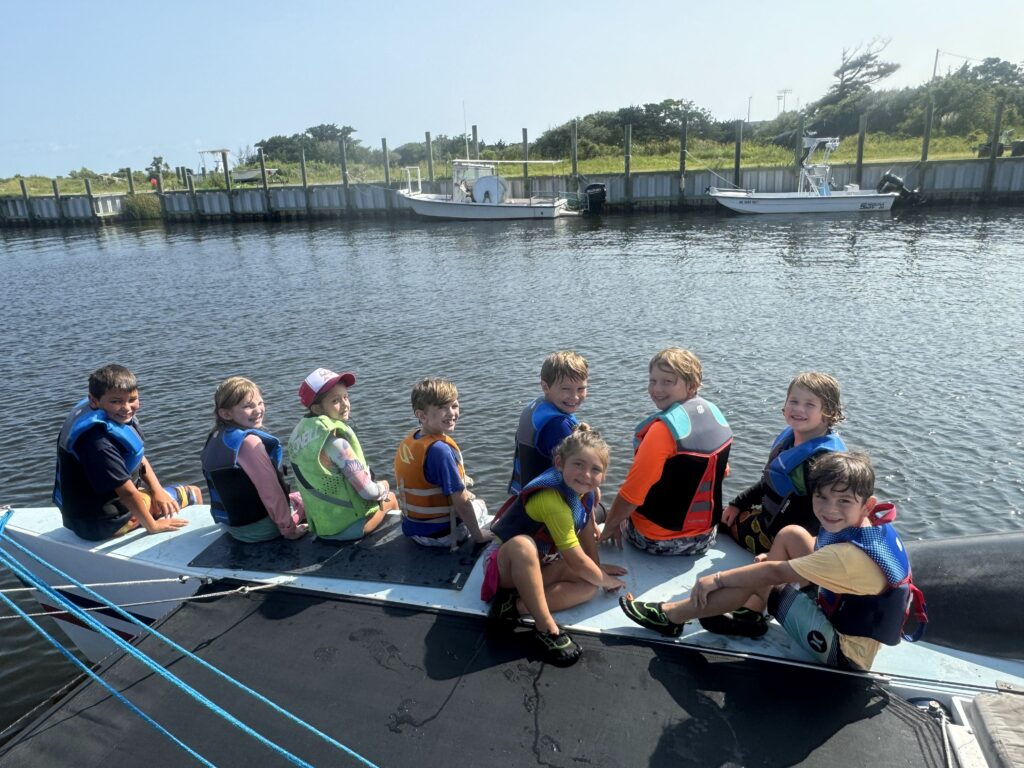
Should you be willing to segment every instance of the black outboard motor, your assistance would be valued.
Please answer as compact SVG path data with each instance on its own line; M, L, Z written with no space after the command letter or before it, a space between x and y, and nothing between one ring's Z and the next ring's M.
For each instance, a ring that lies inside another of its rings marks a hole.
M924 202L924 198L919 194L919 190L911 190L906 187L902 178L890 172L886 172L882 176L876 188L877 193L898 192L901 203L912 205L917 205Z
M606 185L603 183L591 183L586 186L584 190L588 202L585 212L588 215L600 215L607 196Z

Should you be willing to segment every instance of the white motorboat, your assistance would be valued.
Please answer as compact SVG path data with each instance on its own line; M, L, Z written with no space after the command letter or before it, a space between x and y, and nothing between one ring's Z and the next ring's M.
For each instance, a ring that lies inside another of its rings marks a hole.
M726 208L744 214L869 212L889 211L899 196L902 183L897 177L885 175L879 190L863 190L856 184L847 184L841 190L835 189L828 157L839 147L839 138L804 137L804 156L801 160L797 191L791 192L759 192L755 190L708 187L708 194ZM820 161L814 162L814 156L820 150ZM900 187L889 181L899 181Z
M459 159L452 162L452 194L439 194L424 192L419 167L406 168L406 188L397 194L409 204L417 215L433 218L479 220L551 219L563 216L579 215L579 210L570 208L570 197L566 194L520 198L512 197L512 184L498 173L498 165L503 162L522 165L522 161L486 161ZM529 161L530 164L551 164L557 161Z
M457 688L473 691L467 706L478 707L476 685L482 686L495 712L505 711L494 679L515 683L526 672L507 642L492 644L484 661L479 628L487 606L479 598L484 566L478 550L467 544L458 552L417 550L391 521L365 540L340 547L306 539L243 546L232 541L203 505L182 510L190 525L168 533L147 536L141 529L119 539L99 543L83 541L63 527L56 508L18 509L0 532L0 554L39 574L55 591L38 599L89 660L105 658L117 685L136 686L119 680L109 656L113 643L52 599L58 595L94 616L117 636L151 648L147 627L155 623L173 638L176 617L188 623L178 641L214 651L223 635L223 663L230 663L242 647L270 655L273 661L249 665L242 682L287 698L306 674L312 687L323 678L322 663L345 638L369 658L352 657L349 671L335 671L339 683L382 663L380 689L369 698L386 713L399 698L407 708L429 679L448 679L435 669L439 659L459 667ZM988 734L972 712L976 700L1019 709L1024 680L1018 613L1012 609L1023 571L1021 537L1001 535L931 543L935 552L913 551L916 578L928 596L937 641L883 646L870 673L833 672L816 665L774 621L764 638L750 639L710 634L694 622L678 639L663 639L632 624L619 609L614 595L605 594L558 614L559 623L585 644L592 670L578 679L597 700L605 695L638 697L636 707L654 691L632 675L664 674L696 675L696 684L729 692L725 701L748 703L729 711L731 719L756 718L757 680L744 676L833 675L835 687L860 682L888 690L903 702L936 701L948 749L965 765L995 765L985 744L1020 727L1018 718ZM627 586L638 598L664 600L687 593L701 574L750 562L750 556L724 536L702 557L654 557L630 548L604 551L603 559L627 567ZM80 709L85 718L76 749L105 749L104 736L96 733L91 692L78 692L9 748L29 765L52 747L38 737L53 721L71 729ZM754 665L736 681L726 671L708 678L687 652ZM988 570L971 578L986 582L976 591L942 570L967 559ZM269 640L261 647L261 633L278 630L286 617L294 649L308 644L308 652L284 654ZM825 754L850 748L823 733L791 748ZM409 750L403 730L392 728L388 739L362 742L362 749ZM574 718L549 714L543 728L563 739L574 730ZM805 706L781 689L764 695L764 707ZM225 600L241 601L240 614L219 628L215 615L225 611ZM618 748L599 739L599 746L570 747L594 757ZM870 708L852 716L871 730L879 711ZM365 555L379 558L361 574L351 572L352 563ZM132 624L96 598L101 595L139 620ZM410 574L416 560L429 561L436 574ZM263 629L245 628L253 613L270 621ZM47 572L27 551L60 568L64 574ZM632 664L624 684L608 671ZM417 628L427 632L426 639L397 640ZM896 732L906 729L907 711L898 710ZM321 712L323 703L312 699L299 704ZM278 594L286 605L258 605ZM845 727L847 712L840 723L820 723L822 729ZM362 720L346 719L343 727L352 732ZM302 610L288 605L296 599L310 601ZM210 745L224 744L222 732L216 731ZM712 726L725 715L715 710L709 715ZM649 734L633 739L647 750ZM94 585L92 594L68 580ZM285 669L277 668L286 655L293 659ZM527 710L524 722L533 723L536 715ZM129 744L139 737L117 734ZM164 694L153 692L157 709Z

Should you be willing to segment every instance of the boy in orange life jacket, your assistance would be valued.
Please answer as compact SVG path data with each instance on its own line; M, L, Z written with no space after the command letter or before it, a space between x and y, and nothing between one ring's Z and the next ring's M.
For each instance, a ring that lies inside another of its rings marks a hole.
M714 404L698 396L702 380L702 365L693 353L677 347L660 350L650 361L648 392L658 411L637 425L634 441L634 460L609 512L600 541L612 541L621 548L623 534L638 548L657 555L700 555L713 543L722 510L722 482L726 473L732 433L725 418Z
M765 605L796 643L819 662L835 667L868 671L881 644L896 645L902 639L919 639L927 620L922 595L912 583L909 559L892 523L896 514L892 504L877 504L873 494L875 477L870 460L865 454L826 452L813 459L808 476L814 514L821 526L816 539L801 525L788 525L776 535L769 553L760 562L700 577L687 599L665 603L636 601L629 595L620 598L620 607L633 622L667 636L679 636L686 621L703 617L719 617L741 606ZM919 624L913 638L902 634L910 610ZM796 588L794 584L819 586L817 600ZM746 629L734 633L725 621L719 630L726 634L750 634Z
M487 516L486 504L468 490L469 479L465 473L462 456L457 444L449 435L453 432L459 417L458 391L453 383L445 379L429 378L418 382L412 389L411 404L420 427L409 433L399 446L395 459L395 475L400 487L403 533L423 546L448 546L454 550L469 534L477 544L492 540L493 534L480 528L479 518ZM452 531L452 513L459 522Z

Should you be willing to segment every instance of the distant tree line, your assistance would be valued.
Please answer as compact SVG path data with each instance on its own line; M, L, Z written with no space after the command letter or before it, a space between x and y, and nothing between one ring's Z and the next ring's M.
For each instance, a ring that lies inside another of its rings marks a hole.
M1005 100L1004 127L1020 126L1024 117L1024 66L991 57L918 86L878 91L875 86L900 67L881 58L888 42L877 38L866 45L842 51L840 65L833 73L835 81L823 97L807 105L801 113L790 109L774 119L746 128L748 140L790 142L802 119L805 130L822 135L850 136L858 133L860 115L867 114L870 131L912 137L922 136L927 105L934 104L932 135L985 136L991 130L996 101ZM569 157L573 122L577 128L579 158L584 159L622 152L625 125L631 125L634 151L649 154L668 154L677 151L681 124L685 119L689 136L719 142L731 142L735 135L735 120L718 120L707 110L686 99L666 99L661 102L627 106L617 110L593 112L545 131L528 146L531 159L563 159ZM330 124L317 126L289 137L276 136L257 142L267 156L295 163L304 149L307 161L338 162L338 139L345 138L350 163L382 163L381 148L370 149L354 138L355 128ZM467 136L432 136L435 163L467 155ZM511 160L522 158L521 142L479 141L481 158ZM391 164L415 165L426 161L426 142L411 142L389 150Z

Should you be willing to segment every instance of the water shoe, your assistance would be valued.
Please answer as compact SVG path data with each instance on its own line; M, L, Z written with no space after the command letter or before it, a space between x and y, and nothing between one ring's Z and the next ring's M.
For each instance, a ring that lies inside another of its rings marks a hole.
M677 637L681 634L685 624L678 624L671 621L662 609L663 603L635 601L630 593L619 598L619 605L622 611L633 621L643 627L652 630L669 637Z
M533 634L539 647L543 661L558 667L569 667L576 663L582 655L582 648L567 634L563 632L552 634L540 631L535 628Z
M499 588L492 599L487 617L487 629L494 631L504 631L511 630L520 624L520 615L516 606L518 595L517 590L506 588Z
M699 619L701 626L707 631L718 634L757 638L767 633L769 627L767 617L762 613L744 608L740 608L733 611L718 615Z

